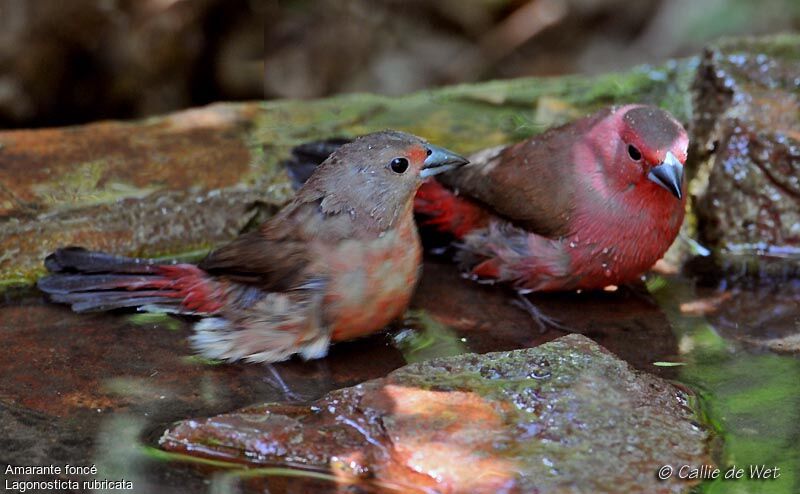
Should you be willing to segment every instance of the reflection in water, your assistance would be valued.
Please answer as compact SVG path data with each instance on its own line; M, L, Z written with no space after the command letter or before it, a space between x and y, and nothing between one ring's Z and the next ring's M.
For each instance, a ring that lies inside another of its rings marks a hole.
M95 479L116 481L123 479L132 483L137 492L156 492L160 487L147 477L147 459L142 455L139 445L140 437L146 425L146 418L124 413L120 413L108 417L100 423L92 462L97 466L97 473ZM95 492L106 492L104 489Z
M747 290L734 288L725 292L717 310L708 315L709 322L727 338L736 339L752 347L784 353L800 354L800 279L769 286L762 286Z

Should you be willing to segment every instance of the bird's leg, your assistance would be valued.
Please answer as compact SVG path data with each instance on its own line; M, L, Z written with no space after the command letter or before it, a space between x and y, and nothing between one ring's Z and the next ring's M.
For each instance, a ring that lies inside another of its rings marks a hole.
M303 398L292 390L283 379L279 372L272 363L264 364L272 376L272 378L266 375L264 379L272 386L282 392L283 396L286 401L294 401L296 402L303 401Z
M654 299L652 295L647 289L647 288L641 285L631 284L624 284L619 287L622 291L623 295L628 295L638 300L646 303L652 306L658 306Z
M313 361L317 376L315 380L318 384L322 384L322 394L329 392L335 388L333 373L331 371L328 359L318 359Z
M517 290L516 293L517 297L511 303L527 312L540 328L540 332L544 333L548 330L548 326L566 333L574 333L575 331L571 328L561 323L555 319L545 314L525 296L529 292Z

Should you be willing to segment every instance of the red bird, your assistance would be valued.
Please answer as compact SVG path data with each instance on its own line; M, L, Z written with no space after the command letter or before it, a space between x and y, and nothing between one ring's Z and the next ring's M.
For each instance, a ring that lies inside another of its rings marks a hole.
M53 301L70 304L75 312L98 311L135 307L148 311L159 311L204 316L195 326L192 344L205 356L231 361L274 362L284 360L297 353L308 359L325 356L331 341L347 340L379 330L405 310L419 275L421 249L412 211L414 194L425 178L466 164L465 158L402 132L387 131L367 135L341 147L323 162L289 204L257 230L243 235L212 253L198 264L161 264L151 260L119 257L72 247L58 250L46 258L45 265L52 274L37 284Z
M607 109L511 146L484 151L470 158L472 163L455 174L445 174L424 184L419 190L414 211L429 217L427 222L459 238L457 259L475 279L509 282L522 291L553 291L600 288L635 280L662 256L676 237L684 216L683 166L687 156L688 136L683 127L667 112L650 106L629 105Z

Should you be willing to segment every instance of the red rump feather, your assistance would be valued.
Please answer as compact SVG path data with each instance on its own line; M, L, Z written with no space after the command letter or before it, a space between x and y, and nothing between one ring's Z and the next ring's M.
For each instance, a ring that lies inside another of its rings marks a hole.
M182 307L190 311L210 314L218 312L223 306L224 297L220 296L218 283L212 281L204 271L192 264L177 264L173 265L159 265L159 272L166 278L161 281L163 288L174 290L169 296L180 299Z
M458 195L435 180L431 179L422 184L415 197L414 204L414 209L416 213L429 216L422 224L435 226L439 231L449 233L460 239L474 230L486 227L489 223L490 215L486 210L473 201Z

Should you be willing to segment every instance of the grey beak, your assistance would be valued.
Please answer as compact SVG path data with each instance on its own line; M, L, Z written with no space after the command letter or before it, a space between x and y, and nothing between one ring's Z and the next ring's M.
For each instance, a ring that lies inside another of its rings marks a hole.
M444 148L428 144L427 147L429 153L424 162L424 166L420 172L420 178L426 178L455 169L468 163L467 159L455 153Z
M648 174L648 179L672 193L677 199L682 199L683 167L679 160L670 152L667 152L666 156L663 162L657 166L653 167Z

